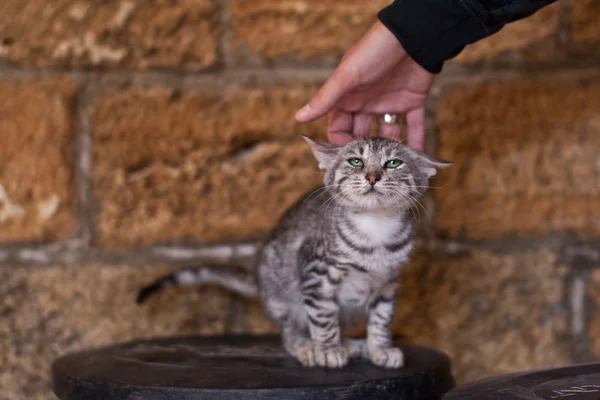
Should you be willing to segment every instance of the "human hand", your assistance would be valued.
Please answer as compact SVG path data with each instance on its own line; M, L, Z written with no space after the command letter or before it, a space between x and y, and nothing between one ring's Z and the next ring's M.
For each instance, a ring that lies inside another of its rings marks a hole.
M356 138L368 136L371 126L373 116L389 113L394 114L406 113L408 146L422 151L425 132L425 108L427 97L435 76L418 65L405 51L398 40L381 22L377 21L360 41L346 53L338 67L309 103L296 113L296 119L300 122L310 122L329 113L328 136L331 143L343 144ZM381 135L396 140L400 138L400 124L381 124Z

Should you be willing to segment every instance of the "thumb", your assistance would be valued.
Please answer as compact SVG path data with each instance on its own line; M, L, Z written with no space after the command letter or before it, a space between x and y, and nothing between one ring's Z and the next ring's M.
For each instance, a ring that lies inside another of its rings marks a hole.
M332 75L304 107L297 111L295 116L297 121L302 122L310 122L319 118L329 113L348 92L358 85L358 74L347 66L348 61L343 61Z

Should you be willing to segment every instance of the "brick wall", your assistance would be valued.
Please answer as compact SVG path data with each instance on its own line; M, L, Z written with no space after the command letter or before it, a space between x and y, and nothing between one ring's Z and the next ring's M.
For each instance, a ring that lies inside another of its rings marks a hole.
M0 397L4 399L48 399L48 363L63 352L139 337L183 333L274 332L257 305L213 287L166 292L142 308L132 304L137 288L162 273L205 260L222 262L251 260L257 242L298 194L318 183L320 176L300 134L323 138L326 122L296 125L292 116L331 72L344 51L364 33L386 1L274 0L7 0L0 2L0 348ZM408 341L436 346L453 356L458 382L518 370L600 359L600 169L600 0L562 1L465 50L438 78L430 101L428 151L456 163L439 178L421 210L419 249L406 273L394 330Z

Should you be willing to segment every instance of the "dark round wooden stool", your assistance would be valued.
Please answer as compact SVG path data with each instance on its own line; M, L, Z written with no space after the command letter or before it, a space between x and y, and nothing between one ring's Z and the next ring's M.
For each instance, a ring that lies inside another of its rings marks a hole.
M448 400L555 400L600 400L600 364L587 364L558 368L525 372L482 379L462 386L449 392L443 399Z
M52 368L54 393L62 400L196 400L275 399L280 400L315 399L440 400L444 394L454 386L448 357L439 351L417 346L403 346L406 367L395 370L379 368L364 360L352 360L347 367L340 369L304 368L282 350L278 337L224 336L216 337L191 337L142 340L66 355L54 362Z

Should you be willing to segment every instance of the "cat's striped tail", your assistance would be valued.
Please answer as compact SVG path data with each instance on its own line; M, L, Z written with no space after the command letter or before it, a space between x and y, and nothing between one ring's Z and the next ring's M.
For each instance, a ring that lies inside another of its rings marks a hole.
M258 294L258 289L253 274L245 268L233 266L204 265L196 267L186 268L164 276L159 278L149 285L142 288L138 293L136 301L139 305L151 296L167 288L191 285L203 284L218 284L234 292L247 297L256 297Z

